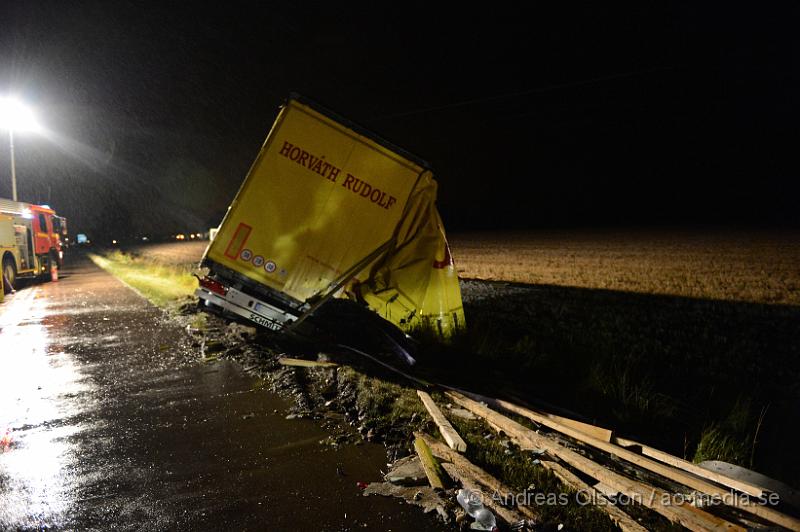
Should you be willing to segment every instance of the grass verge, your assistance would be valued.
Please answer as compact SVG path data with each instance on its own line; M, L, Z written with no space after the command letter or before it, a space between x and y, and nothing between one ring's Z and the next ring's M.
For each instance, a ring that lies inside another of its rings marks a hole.
M193 294L198 285L196 279L191 275L192 267L164 263L154 260L141 257L135 257L120 251L111 251L102 255L90 254L89 258L97 265L118 278L136 290L154 304L162 308L171 309L177 305L179 301Z

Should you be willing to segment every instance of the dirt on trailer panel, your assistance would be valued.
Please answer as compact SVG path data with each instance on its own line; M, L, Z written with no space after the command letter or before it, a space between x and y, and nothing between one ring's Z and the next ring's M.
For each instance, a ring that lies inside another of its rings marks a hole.
M184 330L115 279L84 259L63 271L59 282L24 287L0 305L0 530L172 529L247 530L425 530L442 528L433 517L389 499L363 496L356 482L378 480L386 459L384 447L376 445L330 447L319 444L329 434L310 419L286 419L286 401L263 389L234 362L199 363Z

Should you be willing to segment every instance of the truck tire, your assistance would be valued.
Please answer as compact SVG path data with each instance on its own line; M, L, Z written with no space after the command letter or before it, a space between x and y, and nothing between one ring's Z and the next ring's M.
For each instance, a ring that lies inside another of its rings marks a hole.
M4 293L8 293L15 289L16 283L16 276L17 272L14 259L7 255L3 258L2 267L2 284Z

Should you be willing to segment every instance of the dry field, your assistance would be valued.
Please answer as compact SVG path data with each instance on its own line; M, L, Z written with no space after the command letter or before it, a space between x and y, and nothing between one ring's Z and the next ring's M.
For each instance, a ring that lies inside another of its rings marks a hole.
M800 234L782 233L699 234L675 232L626 233L600 232L551 232L547 233L480 233L451 235L449 241L461 278L510 281L530 284L562 286L754 303L800 305Z

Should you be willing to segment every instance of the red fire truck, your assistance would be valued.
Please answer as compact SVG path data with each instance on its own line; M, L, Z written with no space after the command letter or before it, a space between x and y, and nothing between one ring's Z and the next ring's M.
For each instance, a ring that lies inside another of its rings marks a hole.
M49 278L51 267L61 267L65 246L63 242L67 234L66 218L57 216L55 211L47 205L34 205L0 198L0 258L2 262L2 274L7 284L13 287L19 278L31 278L45 276Z

